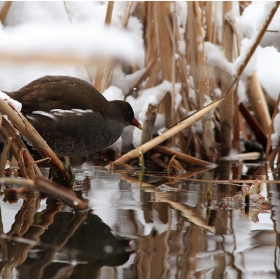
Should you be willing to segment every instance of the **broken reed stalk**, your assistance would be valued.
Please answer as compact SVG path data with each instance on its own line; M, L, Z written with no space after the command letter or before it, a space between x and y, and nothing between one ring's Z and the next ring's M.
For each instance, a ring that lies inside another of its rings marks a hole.
M2 114L7 115L9 119L19 130L32 144L37 151L44 157L48 157L51 159L48 163L50 166L67 185L71 180L71 176L68 171L66 171L64 166L53 151L49 147L46 142L29 122L20 111L19 113L10 102L6 102L0 98L0 111Z
M212 167L217 165L210 162L204 161L199 159L185 154L171 149L164 146L157 145L154 149L159 152L165 155L169 156L173 156L175 155L177 159L184 162L189 164L206 166L210 166Z
M143 126L142 138L141 139L141 144L143 144L151 140L152 139L154 126L157 114L157 106L155 106L151 104L149 104L148 109L146 113L146 120Z
M126 163L138 157L139 151L143 151L144 153L156 146L177 133L182 130L186 128L195 122L202 118L212 110L216 108L223 102L225 97L229 94L232 89L233 85L235 85L243 71L244 70L262 38L267 28L273 17L276 12L279 5L278 1L272 8L261 29L255 36L255 40L253 40L250 47L244 57L241 58L241 62L237 70L237 74L233 82L225 95L222 96L216 100L195 113L186 119L177 124L162 134L156 137L150 141L131 151L119 158L114 162L119 162ZM110 165L107 165L106 168L110 169Z

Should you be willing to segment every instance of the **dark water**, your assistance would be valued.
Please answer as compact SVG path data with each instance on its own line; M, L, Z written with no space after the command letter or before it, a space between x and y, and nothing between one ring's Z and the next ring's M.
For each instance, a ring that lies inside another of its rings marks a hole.
M250 278L280 278L280 240L279 185L275 183L261 183L262 195L267 197L273 206L271 210L261 210L256 207L240 205L225 205L223 198L234 195L241 191L240 185L211 183L211 180L250 179L273 180L273 174L269 172L266 165L260 165L237 163L224 163L215 169L191 169L185 174L173 174L169 176L165 173L142 173L136 170L111 173L104 168L91 166L76 168L77 179L82 183L76 194L88 202L93 211L88 214L76 213L69 207L50 199L28 198L13 204L1 202L2 229L1 242L1 262L0 266L2 278L117 278L121 279L132 278ZM37 213L32 223L33 216L28 216L28 211ZM212 203L207 203L209 189ZM31 221L27 227L29 218Z

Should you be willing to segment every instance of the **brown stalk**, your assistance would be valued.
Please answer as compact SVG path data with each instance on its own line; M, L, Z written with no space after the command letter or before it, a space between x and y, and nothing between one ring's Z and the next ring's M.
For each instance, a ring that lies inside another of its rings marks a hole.
M142 82L146 79L151 75L151 71L154 67L156 63L157 59L155 57L153 60L146 69L142 76L140 78L132 88L125 94L125 98L133 93L134 90L139 88Z
M155 3L150 1L146 2L144 2L146 6L147 11L147 15L145 25L144 24L145 32L145 65L147 65L153 60L157 58L158 46L158 40L156 24L155 15L154 8L155 10Z
M239 128L243 136L243 138L245 142L248 141L249 137L248 137L244 122L244 118L243 118L241 113L238 109L238 116L239 124Z
M234 94L232 93L227 96L224 103L219 107L220 113L220 122L221 128L220 132L221 142L221 156L228 156L232 147L233 129L233 122L234 114L233 116L234 102ZM232 10L232 1L226 1L221 4L223 4L223 32L222 45L226 59L231 62L233 61L233 31L231 26L225 19L225 15ZM221 91L225 93L232 81L232 77L227 73L221 70Z
M192 37L188 39L192 41L191 58L191 71L196 75L192 76L196 79L195 84L195 88L197 95L197 99L198 107L200 110L203 106L205 100L204 95L209 95L209 88L207 72L207 68L204 50L204 40L202 32L203 27L202 24L202 17L201 10L198 2L189 2L188 6L190 5L188 11L191 15L193 20L194 28L194 32L191 33ZM214 132L212 128L212 117L208 116L203 119L203 133L202 131L203 139L203 144L206 151L207 157L210 161L214 162L216 155L215 149L215 145Z
M249 125L255 134L258 141L262 144L264 148L267 146L267 137L263 129L260 125L256 119L250 112L250 111L246 105L242 102L239 105L239 109L243 116L246 120Z
M36 176L34 180L24 178L20 178L4 177L0 178L0 184L11 185L16 185L25 187L28 189L35 190L49 195L53 198L64 202L68 205L79 211L86 211L90 210L86 203L77 197L75 192L65 187L49 181L42 177Z
M9 119L20 131L30 141L34 147L44 158L49 156L50 160L48 163L50 167L54 169L58 175L67 185L71 180L71 176L68 171L66 171L64 166L61 161L57 158L56 154L52 151L44 140L29 122L24 116L21 112L19 112L14 108L12 104L1 99L0 100L0 113L8 115Z
M161 64L159 58L158 60L157 58L156 63L154 67L152 72L150 72L150 75L148 80L144 88L146 89L156 86L158 81L158 75L160 71Z
M5 142L1 157L0 164L0 177L3 177L4 175L5 170L5 166L9 156L11 143L12 141L12 137L8 137Z
M14 1L5 1L5 2L2 9L0 13L0 21L3 23L9 11L10 7L13 2Z
M166 27L166 16L169 21L170 15L170 6L171 2L154 2L155 8L155 17L157 33L158 41L158 47L161 66L162 80L172 81L172 61L173 57L172 52L172 42L171 42L168 30ZM172 123L172 117L174 114L172 105L173 101L172 92L166 94L162 100L158 107L158 112L164 114L165 118L165 124L168 128Z
M155 19L157 24L156 28L157 28L159 52L161 64L162 76L162 80L167 79L165 80L171 81L172 73L171 67L172 61L172 46L168 31L166 27L166 23L165 18L170 16L170 9L169 11L170 2L154 2L155 8Z
M125 28L126 28L130 15L131 10L132 6L134 3L133 1L129 1L126 8L125 12L122 19L122 27Z
M206 40L212 42L213 35L212 19L213 19L212 12L212 6L213 2L211 1L207 1L206 4L206 35Z
M248 94L250 101L250 102L252 109L255 113L255 115L258 121L266 134L268 133L269 127L271 123L271 118L268 110L267 105L264 94L257 76L255 72L249 79L249 89Z
M95 81L94 85L97 90L99 91L101 90L101 86L103 74L104 69L105 61L104 61L100 63L99 62L97 72L95 77ZM111 21L112 14L114 5L114 1L108 1L106 15L105 21L105 25L110 25Z
M35 177L35 181L34 179L35 184L33 188L36 190L52 196L54 198L64 202L77 210L82 211L86 211L90 210L87 204L76 196L75 192L65 187L49 181L42 177Z
M28 150L23 148L21 148L17 150L18 154L18 159L21 159L18 161L18 165L21 171L23 170L22 176L26 178L34 179L35 175L35 172L33 168L33 163L34 163L33 159L30 154Z
M211 165L211 167L216 166L213 163L205 161L199 159L188 155L181 152L176 151L166 147L158 145L154 149L163 154L169 156L173 156L175 155L177 159L186 163L196 165L208 166Z
M9 139L7 138L12 137L12 141L10 147L12 152L14 156L17 160L19 164L19 167L21 171L22 175L32 179L34 177L29 177L34 175L34 171L38 176L42 176L41 172L38 167L36 163L33 160L30 154L27 149L25 144L21 138L19 133L13 126L6 118L3 118L1 130L1 133L4 139ZM19 151L26 151L24 152L25 154L25 158L22 157L23 154ZM28 173L27 170L31 170ZM28 155L26 155L27 152Z
M273 162L277 154L279 149L277 148L271 151L272 142L271 138L271 134L275 133L274 128L273 122L275 117L278 112L279 114L278 106L275 106L274 109L272 117L272 121L269 127L268 139L266 149L266 160L267 160L272 163ZM278 95L277 103L275 104L279 104L280 100L280 95Z
M63 53L42 53L44 52L38 53L40 52L26 53L17 52L6 50L1 50L0 53L0 60L4 61L8 61L12 63L30 63L32 62L50 64L52 65L69 64L92 63L97 63L102 62L103 59L94 54L91 56L87 57L87 60L83 58L78 54L77 55L73 54L68 54L67 52Z
M143 130L142 135L141 144L143 144L151 140L152 139L154 126L157 114L157 106L155 106L151 104L149 104L148 109L146 113L146 120L143 126Z

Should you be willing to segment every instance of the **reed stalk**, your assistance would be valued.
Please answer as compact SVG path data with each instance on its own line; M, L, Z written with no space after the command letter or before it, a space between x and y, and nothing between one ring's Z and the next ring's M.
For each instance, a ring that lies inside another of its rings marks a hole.
M6 17L13 2L14 1L5 1L5 2L2 9L0 13L0 21L3 23Z
M223 104L219 107L220 113L220 122L221 128L220 132L221 144L221 155L225 156L229 155L232 147L233 131L233 119L234 117L233 113L234 105L234 96L233 92L228 95ZM233 31L231 25L225 20L225 15L232 10L232 1L224 1L223 4L223 29L222 46L226 59L231 62L233 61ZM221 70L221 89L222 93L225 93L232 81L232 77L227 73Z
M105 61L101 61L98 65L97 69L97 73L96 73L94 85L97 90L100 91L101 91L101 87L103 74L104 68L106 64L106 62ZM110 25L111 21L112 13L113 13L114 1L108 1L106 14L105 21L105 25Z

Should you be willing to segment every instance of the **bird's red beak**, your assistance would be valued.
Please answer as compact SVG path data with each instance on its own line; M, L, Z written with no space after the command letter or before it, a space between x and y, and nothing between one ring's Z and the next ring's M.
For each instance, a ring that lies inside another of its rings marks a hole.
M141 124L140 124L136 118L134 118L132 122L132 126L133 125L141 130L143 130L143 128Z

